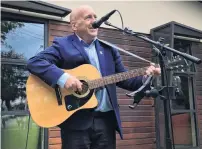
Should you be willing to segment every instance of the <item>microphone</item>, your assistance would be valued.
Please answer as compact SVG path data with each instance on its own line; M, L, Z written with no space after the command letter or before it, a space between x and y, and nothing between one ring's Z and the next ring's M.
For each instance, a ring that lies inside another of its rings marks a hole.
M151 97L155 98L159 95L159 91L158 90L153 88L153 89L145 91L145 96L147 97Z
M159 95L159 91L156 89L150 89L152 90L148 90L144 92L137 92L133 98L134 98L133 104L128 106L130 107L128 108L134 109L144 97L151 97L155 98Z
M95 28L99 28L103 22L107 21L111 15L115 13L117 11L115 10L114 10L110 12L104 16L100 19L92 23L92 27Z

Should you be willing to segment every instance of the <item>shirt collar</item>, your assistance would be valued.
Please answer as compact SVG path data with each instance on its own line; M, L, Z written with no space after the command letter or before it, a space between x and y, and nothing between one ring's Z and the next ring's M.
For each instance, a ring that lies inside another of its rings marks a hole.
M95 44L95 42L97 39L97 37L95 37L93 41L89 44L88 44L80 37L75 33L75 34L79 40L85 47L89 47Z

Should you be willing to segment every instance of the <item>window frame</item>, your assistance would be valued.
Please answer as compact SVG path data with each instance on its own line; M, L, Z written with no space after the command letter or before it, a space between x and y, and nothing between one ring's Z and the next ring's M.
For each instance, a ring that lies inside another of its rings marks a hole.
M48 48L49 34L49 30L48 26L49 20L44 19L35 17L27 16L22 14L22 15L14 13L6 12L2 12L1 18L2 17L1 21L16 21L20 22L37 23L44 24L44 50L47 46ZM19 59L3 59L3 62L1 59L1 63L4 64L20 66L21 65L25 66L27 62ZM30 116L30 115L29 111L28 111L22 110L24 111L2 111L1 113L2 117L4 115L18 115L22 116L22 115L26 116L26 115ZM48 149L48 129L46 128L41 128L43 133L43 149Z
M191 109L182 109L176 110L178 109L173 109L172 102L173 101L170 101L171 113L171 118L173 114L185 113L189 113L190 115L191 123L190 121L191 127L191 132L194 132L194 133L192 133L192 147L190 147L188 148L198 149L200 145L199 133L198 120L197 114L196 97L195 87L194 85L196 81L196 76L195 76L197 72L196 69L196 64L193 63L193 70L192 68L188 69L189 70L185 72L175 71L172 72L172 76L176 75L177 76L183 76L187 77L188 81L189 99L189 108ZM188 54L193 55L192 47L193 41L187 41L190 42L188 49ZM183 148L187 149L186 145L175 145L174 143L175 148L178 149L183 149ZM188 40L179 39L178 40L186 41ZM173 43L175 39L177 39L178 38L174 38L173 41ZM193 136L193 135L194 134L196 135ZM194 127L193 125L194 123ZM175 144L175 141L174 142Z

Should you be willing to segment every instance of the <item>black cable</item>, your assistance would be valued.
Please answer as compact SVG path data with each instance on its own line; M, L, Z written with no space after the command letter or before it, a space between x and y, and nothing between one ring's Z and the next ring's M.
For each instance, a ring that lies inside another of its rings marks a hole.
M28 128L27 132L26 141L25 149L27 149L28 141L29 133L30 121L30 111L29 113L28 117L29 115L28 120L28 127L27 130Z
M115 10L119 13L120 19L121 17L122 29L124 30L124 25L122 16L119 10ZM122 33L125 34L124 32Z
M123 33L122 31L123 35L127 35L126 34L124 31L128 29L126 28L124 28L123 18L119 10L115 10L118 12L121 19L122 27ZM134 33L137 35L141 35L142 37L146 37L147 39L147 36L146 36L141 33L133 32ZM106 24L108 21L105 22L105 23Z

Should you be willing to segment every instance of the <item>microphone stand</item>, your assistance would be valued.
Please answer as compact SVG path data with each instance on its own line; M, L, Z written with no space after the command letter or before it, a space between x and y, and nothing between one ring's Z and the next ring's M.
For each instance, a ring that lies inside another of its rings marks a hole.
M159 60L161 71L161 82L162 87L166 89L166 91L162 93L166 93L163 100L164 109L165 119L165 149L174 149L173 137L172 139L171 137L172 127L171 129L172 124L170 123L172 119L171 118L170 103L169 88L167 84L168 84L166 75L166 70L162 55L163 54L159 54ZM186 53L183 53L167 46L161 42L152 40L148 38L147 37L126 28L123 29L113 25L110 23L106 21L105 24L109 26L113 27L129 35L135 36L156 46L159 47L160 51L158 52L162 52L166 50L181 56L188 60L192 61L193 63L200 64L201 62L201 60L193 56Z

